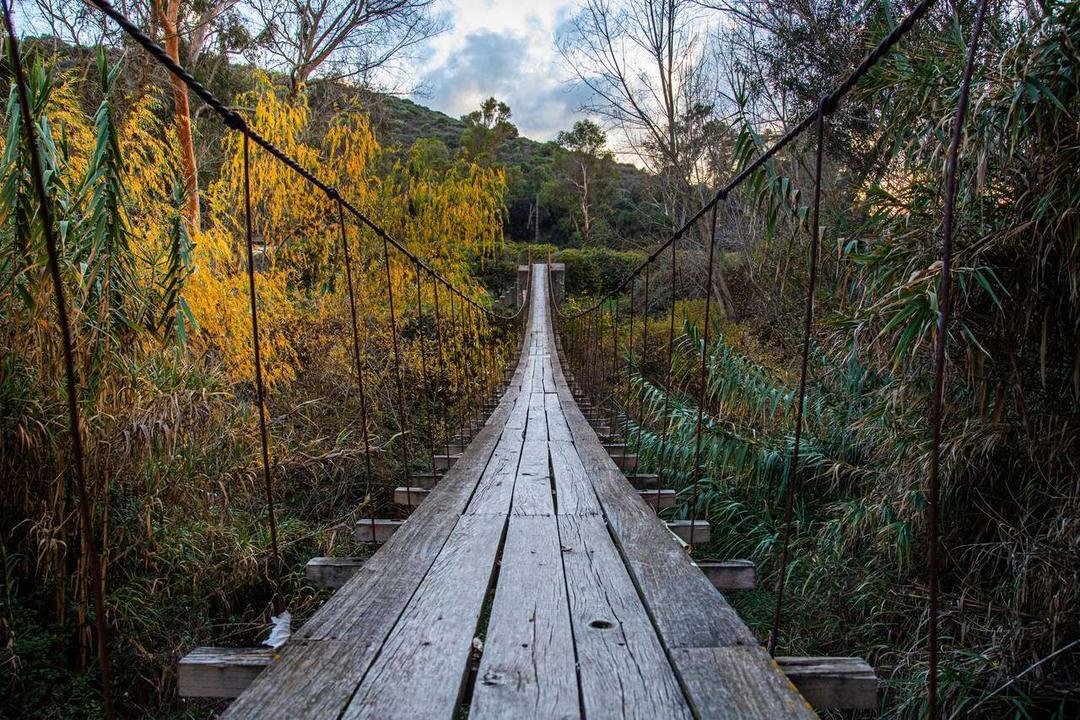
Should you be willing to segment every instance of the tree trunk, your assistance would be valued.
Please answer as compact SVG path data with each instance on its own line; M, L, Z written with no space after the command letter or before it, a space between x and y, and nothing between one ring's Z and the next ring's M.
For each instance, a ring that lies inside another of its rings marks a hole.
M197 232L200 227L200 207L198 191L198 173L195 153L187 87L181 80L169 73L174 102L175 128L180 150L185 197L185 219L188 225L189 232ZM154 0L154 8L163 28L166 54L178 64L180 60L178 29L180 0Z
M580 165L582 173L582 184L581 207L583 218L583 246L589 246L591 243L591 225L590 210L589 187L588 169L586 163L581 161Z

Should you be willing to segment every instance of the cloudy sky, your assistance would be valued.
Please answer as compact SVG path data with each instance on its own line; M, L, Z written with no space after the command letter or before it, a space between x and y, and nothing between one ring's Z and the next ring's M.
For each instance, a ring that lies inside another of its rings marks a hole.
M573 81L555 46L556 28L573 13L575 3L571 0L442 0L439 8L453 26L421 50L415 74L423 89L412 99L421 104L457 117L475 109L485 97L494 96L510 104L514 121L522 135L539 140L553 139L560 130L567 129L583 115L577 111L586 97L581 87Z

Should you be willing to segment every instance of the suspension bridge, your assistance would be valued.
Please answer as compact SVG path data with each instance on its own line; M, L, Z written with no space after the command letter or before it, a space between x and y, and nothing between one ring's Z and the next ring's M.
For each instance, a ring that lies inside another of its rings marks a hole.
M181 664L181 692L228 694L251 682L229 708L224 717L451 718L464 705L472 717L806 718L814 715L798 687L822 704L871 707L877 703L874 671L857 659L770 658L706 574L724 584L746 566L696 565L685 550L685 541L706 541L708 523L664 523L653 508L666 497L653 476L626 476L616 462L631 459L617 443L605 446L575 398L573 380L565 375L552 325L547 267L534 265L526 331L517 363L488 420L432 488L398 488L423 498L414 511L296 634L281 651L200 649ZM364 538L371 527L361 520L356 531Z
M844 97L934 4L921 1L818 107L743 169L615 289L588 309L570 312L560 305L558 268L531 263L519 272L519 311L503 317L460 290L330 186L251 127L105 0L90 0L243 137L247 266L263 476L276 570L281 573L262 373L248 154L259 149L283 163L328 200L339 222L351 321L351 346L361 406L364 448L371 476L365 389L369 361L362 357L349 226L371 233L383 247L398 419L403 436L414 423L428 423L430 472L410 472L409 442L400 441L402 484L393 490L397 516L367 517L356 523L356 538L377 548L369 558L313 558L306 571L313 582L337 591L279 648L197 648L179 662L181 695L234 698L224 718L431 718L474 717L807 718L818 708L875 708L878 680L868 664L857 658L780 657L777 651L795 481L786 483L782 550L772 631L764 648L724 596L756 585L754 563L737 559L701 560L689 551L708 542L710 528L697 503L698 481L681 488L666 486L671 472L662 462L644 473L633 450L633 428L650 423L667 433L667 418L647 410L633 379L658 363L670 386L675 319L676 255L680 243L697 236L708 249L708 288L714 274L717 208L756 170L812 127L816 132L816 173L809 229L817 240L824 125ZM402 382L399 317L405 298L395 298L391 267L415 273L415 313L424 321L423 288L431 288L432 343L417 338L426 387L436 387L454 368L464 376L455 436L435 439L431 418L408 418ZM81 532L91 568L99 568L79 438L76 376L52 218L35 151L34 171L63 341ZM943 250L947 278L957 146L985 3L980 2L947 163ZM937 463L930 477L930 715L936 713ZM812 244L791 477L796 477L817 260L817 241ZM107 716L112 716L102 576L93 576L99 661ZM935 359L934 452L937 456L943 339L949 308L946 281ZM31 116L14 28L5 2L12 67L24 116ZM665 315L671 316L668 343L649 351L644 317ZM699 385L704 393L711 293L706 292ZM701 469L702 400L692 466ZM466 339L449 352L442 343L448 335ZM635 351L635 313L642 323L640 351ZM24 123L27 143L35 148L34 124ZM654 300L667 278L666 307Z

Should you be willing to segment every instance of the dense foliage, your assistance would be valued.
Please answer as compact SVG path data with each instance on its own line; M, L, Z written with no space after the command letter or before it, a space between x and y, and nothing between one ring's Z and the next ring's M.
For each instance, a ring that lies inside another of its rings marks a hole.
M109 623L124 715L157 716L175 708L174 677L177 654L195 643L252 640L265 620L273 587L265 503L258 478L258 430L253 396L250 313L247 291L242 139L221 134L223 163L206 189L203 229L187 227L175 145L159 86L118 84L121 67L100 53L89 76L54 69L52 57L27 57L34 118L22 118L11 86L5 108L0 189L0 305L4 342L0 379L0 553L2 568L0 678L5 716L95 716L98 712L93 680L87 567L79 545L66 435L66 409L52 293L22 123L36 123L61 242L61 265L72 317L95 524L105 560ZM434 288L427 280L417 290L415 266L393 250L386 268L382 241L350 220L346 228L353 251L374 475L365 472L338 212L322 194L304 191L297 175L258 149L250 162L262 358L270 394L271 460L281 499L279 531L286 562L285 586L294 612L305 612L314 595L299 579L306 558L352 548L351 520L389 504L390 477L400 479L399 448L407 442L418 464L429 436L452 418L459 398L474 388L474 371L430 380L423 363L432 361ZM292 97L268 78L253 74L250 88L236 98L258 132L347 193L348 198L479 302L489 297L469 272L469 259L494 253L501 242L505 177L503 171L458 160L432 165L419 147L388 154L377 140L365 115L344 107L325 126L313 123L305 94ZM388 288L394 293L411 432L402 436L394 386ZM505 349L487 325L472 335L455 333L442 339L448 358L481 344L499 355Z
M647 330L654 354L636 378L645 402L639 412L637 394L622 399L630 418L629 436L652 468L671 469L682 491L684 517L696 485L700 512L713 520L715 557L755 557L763 574L762 590L737 597L735 606L767 634L786 483L796 482L795 536L788 581L785 654L863 654L887 681L882 706L887 717L919 718L925 714L926 482L929 446L930 351L936 326L943 163L971 21L940 11L882 63L829 124L819 295L799 475L790 479L798 342L806 277L808 167L812 140L773 161L724 206L720 237L747 257L733 277L742 322L718 323L708 348L701 347L701 301L675 304L674 386L663 387L669 307L658 302ZM950 338L943 448L944 635L946 651L942 679L947 717L1068 717L1077 710L1080 504L1080 291L1080 196L1073 181L1080 145L1077 63L1080 21L1076 4L1060 2L1019 18L997 13L990 21L980 50L961 155L954 282L958 297ZM747 95L732 170L747 164L770 141L751 123ZM859 32L867 47L887 31L891 18L879 15ZM704 393L703 468L693 468L698 407ZM702 350L708 361L704 388L697 374Z

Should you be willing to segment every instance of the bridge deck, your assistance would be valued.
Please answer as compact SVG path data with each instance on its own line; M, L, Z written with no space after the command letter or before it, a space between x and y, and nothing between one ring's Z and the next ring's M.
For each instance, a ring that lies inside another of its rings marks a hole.
M228 718L435 718L476 717L804 718L814 714L726 602L619 471L574 402L562 372L550 323L544 266L535 266L528 331L513 380L489 421L442 480L390 540L294 635L279 657L225 712Z

